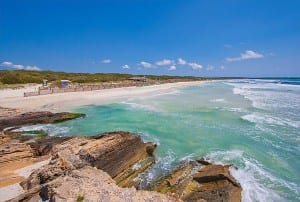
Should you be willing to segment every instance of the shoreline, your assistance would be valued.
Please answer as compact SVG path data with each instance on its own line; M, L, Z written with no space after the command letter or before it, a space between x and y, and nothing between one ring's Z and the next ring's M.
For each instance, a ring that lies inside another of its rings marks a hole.
M22 112L37 111L48 111L55 112L70 111L77 107L91 105L97 105L108 104L114 102L118 102L123 101L129 99L133 99L143 97L143 98L156 96L158 95L170 93L170 91L178 88L183 87L203 84L208 82L212 82L215 80L207 80L203 81L195 81L185 82L169 83L157 85L138 87L128 87L109 89L81 92L73 92L57 94L52 94L28 97L24 97L20 92L16 93L16 91L4 89L5 90L0 90L0 97L2 97L0 101L0 107L20 109ZM25 91L27 89L22 89Z
M221 199L225 201L241 201L242 186L231 176L230 171L231 165L219 165L208 162L202 157L192 161L181 161L163 178L144 185L142 180L136 180L139 175L149 169L155 162L154 151L157 145L150 142L143 142L141 138L133 133L121 131L98 134L87 137L58 138L52 137L37 137L31 136L23 137L16 134L3 132L2 137L5 149L1 150L3 154L13 154L9 159L24 158L29 160L43 157L44 161L32 162L13 170L12 175L18 178L13 182L9 181L0 188L0 195L5 199L11 199L15 201L36 199L43 197L76 199L81 196L91 199L96 198L94 192L104 191L102 181L95 180L91 189L91 179L100 178L104 175L108 176L107 190L114 196L113 190L117 187L122 196L128 192L127 187L131 187L130 190L135 192L144 199L146 195L153 199L168 199L168 201L183 201L193 199L213 201ZM44 109L51 110L65 110L80 106L125 101L129 99L144 99L161 95L176 93L179 88L190 86L197 86L214 80L207 81L174 83L154 86L120 88L86 92L64 93L60 95L55 94L33 97L25 97L17 96L3 99L0 103L5 99L8 105L0 106L0 111L6 112L6 117L2 121L2 129L6 128L12 124L24 125L46 121L51 122L59 120L68 120L68 117L75 118L73 112L69 117L62 113L54 113L44 111L23 113L24 112ZM81 190L80 195L76 192L66 192L65 187L75 187ZM191 194L189 190L191 185L195 186L195 190ZM19 110L4 107L17 105ZM226 195L214 194L219 192L226 193ZM22 146L22 156L18 155ZM46 186L46 192L41 188ZM31 105L36 106L33 110ZM96 196L101 198L105 195ZM96 190L94 184L98 185ZM137 188L141 186L141 191ZM51 157L51 163L48 162Z

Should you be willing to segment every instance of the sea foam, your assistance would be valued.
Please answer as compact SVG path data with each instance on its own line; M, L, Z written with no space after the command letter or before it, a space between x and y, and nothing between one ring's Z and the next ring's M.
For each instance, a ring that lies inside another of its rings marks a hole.
M253 112L255 113L248 114L241 117L242 119L253 123L260 124L276 125L283 126L290 126L296 128L300 128L300 123L299 121L295 121L288 119L276 117L274 116L261 113L259 113Z
M243 189L242 194L242 202L263 201L285 201L290 196L287 196L283 193L279 194L281 189L288 188L290 193L295 193L299 194L299 187L292 183L288 182L276 177L268 171L256 160L252 158L246 156L243 151L237 150L232 150L228 151L217 151L209 153L206 157L208 159L212 162L223 165L233 163L238 166L238 169L231 168L230 171L233 176L234 176L241 185Z
M27 130L28 131L36 131L41 130L45 132L50 136L62 136L69 132L70 130L70 128L69 127L65 127L52 124L37 124L39 125L25 126L18 129L13 130L13 131L17 132L26 132L24 133L25 135ZM28 135L33 135L31 134L27 134Z

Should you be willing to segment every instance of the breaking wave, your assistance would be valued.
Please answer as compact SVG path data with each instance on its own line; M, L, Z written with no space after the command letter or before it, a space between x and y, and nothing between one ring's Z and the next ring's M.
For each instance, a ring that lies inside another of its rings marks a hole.
M39 125L25 126L18 129L13 130L13 131L18 132L24 132L25 135L26 133L26 131L43 131L49 135L50 136L63 136L70 131L70 129L69 127L65 127L52 124L37 124ZM29 135L33 135L31 134L26 134Z
M214 163L221 164L228 164L233 163L238 166L238 169L231 168L230 171L231 173L237 180L241 185L243 189L242 192L242 202L267 201L286 201L291 197L280 191L287 188L290 194L294 193L295 195L299 195L300 189L295 183L288 182L275 176L268 171L264 169L262 165L256 160L252 158L246 156L243 151L237 150L232 150L230 151L216 151L210 153L205 157Z
M253 112L255 113L248 114L241 117L242 119L253 123L260 124L276 125L283 126L290 126L296 128L300 128L300 121L293 121L288 119L275 117L270 115L259 113Z

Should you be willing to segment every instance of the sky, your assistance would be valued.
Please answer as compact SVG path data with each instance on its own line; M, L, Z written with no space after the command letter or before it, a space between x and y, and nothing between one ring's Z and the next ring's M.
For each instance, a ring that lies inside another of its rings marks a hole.
M53 0L49 1L37 0L0 0L0 69L50 70L55 71L78 72L112 72L138 74L213 76L275 77L286 76L300 77L300 0L168 0L91 0L79 1Z

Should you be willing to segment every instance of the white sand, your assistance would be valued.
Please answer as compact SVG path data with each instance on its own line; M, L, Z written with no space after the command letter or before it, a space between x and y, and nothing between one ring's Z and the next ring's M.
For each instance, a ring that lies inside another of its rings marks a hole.
M20 183L17 183L15 184L0 188L0 202L8 200L13 198L16 197L24 192L23 188L18 184ZM17 170L14 172L21 176L25 178L28 178L33 171L43 166L44 165L48 164L50 159L46 159L48 160L41 161L25 167Z
M23 92L32 90L32 88L36 88L36 86L29 89L21 89L24 91L16 90L0 90L0 106L10 108L18 108L22 109L26 111L39 111L46 110L56 112L65 111L69 111L73 109L71 108L87 105L97 105L106 104L114 102L125 101L129 99L141 98L145 98L167 93L173 92L176 88L193 85L197 85L208 81L195 81L193 82L187 82L171 83L158 85L139 87L129 87L110 89L99 90L95 91L77 92L62 93L27 97L23 97Z
M29 92L38 91L38 88L42 86L43 85L32 84L28 84L30 85L26 85L26 87L17 89L1 89L0 92L0 97L1 99L6 98L22 97L24 94L24 92Z

